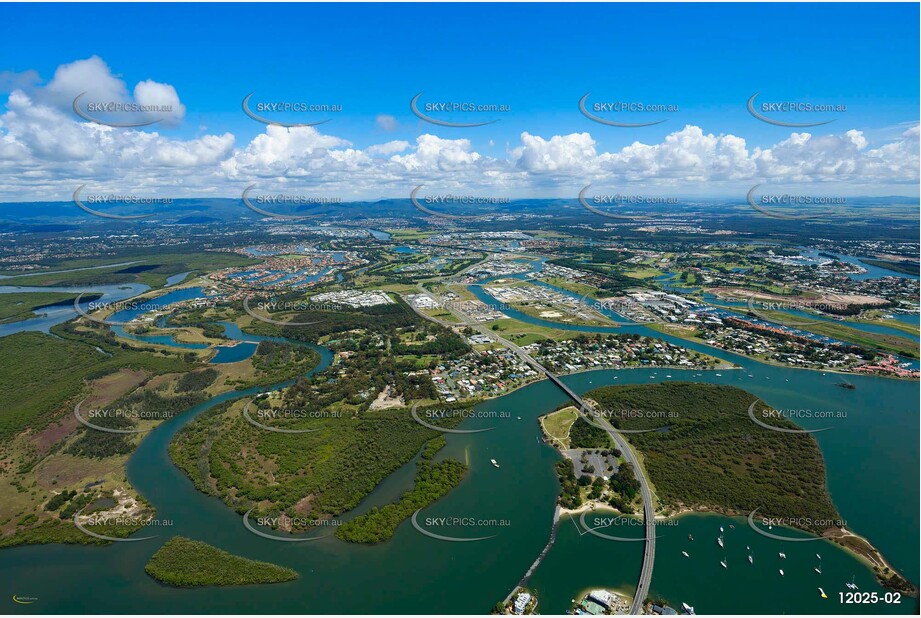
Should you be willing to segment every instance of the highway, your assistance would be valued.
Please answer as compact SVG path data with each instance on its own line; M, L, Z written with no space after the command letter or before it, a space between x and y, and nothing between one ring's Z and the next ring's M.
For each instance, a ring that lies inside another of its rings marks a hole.
M646 539L644 545L644 553L640 577L630 610L630 614L640 614L651 583L655 554L655 513L653 497L648 479L633 450L621 434L606 419L592 415L590 406L555 374L551 372L518 345L500 336L480 323L475 321L458 309L457 304L444 305L441 300L419 286L424 293L448 308L456 316L461 319L461 323L452 323L436 319L423 313L406 300L408 305L424 318L447 327L468 326L496 340L514 352L536 370L544 375L556 385L571 399L576 403L580 413L595 425L603 428L612 438L626 461L630 463L639 482L643 507Z

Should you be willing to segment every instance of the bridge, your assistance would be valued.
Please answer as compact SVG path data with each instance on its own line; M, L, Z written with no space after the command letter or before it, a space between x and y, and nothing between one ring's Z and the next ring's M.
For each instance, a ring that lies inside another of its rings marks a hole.
M633 450L621 434L605 419L591 415L591 407L555 374L546 368L521 347L489 330L482 324L472 319L454 306L450 307L451 312L461 319L461 323L450 323L425 314L407 302L423 318L436 322L446 327L469 326L496 340L515 353L537 371L545 376L575 402L580 413L585 416L595 425L602 427L611 437L627 462L631 464L640 485L641 497L643 502L645 538L643 559L639 581L630 610L630 614L640 614L651 583L654 563L656 538L654 502L649 482ZM430 296L430 293L419 286L422 292Z

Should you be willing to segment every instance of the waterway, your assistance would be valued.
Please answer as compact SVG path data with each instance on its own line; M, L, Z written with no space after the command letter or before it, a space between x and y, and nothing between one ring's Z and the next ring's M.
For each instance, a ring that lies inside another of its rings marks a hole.
M370 547L345 544L331 537L304 543L277 542L252 535L242 525L241 518L219 500L200 494L168 458L168 444L177 431L197 414L222 401L253 394L258 389L221 395L160 425L143 440L127 466L128 480L158 510L158 518L174 521L172 528L139 531L136 536L159 535L150 541L98 547L53 545L17 547L0 551L0 585L8 595L37 597L33 605L9 607L20 613L412 613L485 613L508 593L547 542L558 484L552 467L558 453L541 442L537 418L568 401L560 390L543 380L478 406L504 415L466 420L462 428L496 427L485 433L451 436L439 457L454 457L469 462L469 473L459 487L420 514L419 523L436 533L461 537L496 536L476 543L450 543L423 536L405 521L390 542ZM738 363L741 369L710 372L655 369L593 371L564 378L579 394L606 384L647 383L680 379L740 386L778 408L844 411L846 419L798 421L809 429L831 424L834 428L816 435L825 457L829 490L849 529L868 537L902 573L918 583L919 514L918 383L865 376L847 376L857 389L841 389L837 375L772 366L656 333L633 324L610 332L636 332L658 337ZM703 613L862 613L869 608L838 603L836 595L853 576L862 591L880 590L867 566L829 542L785 543L758 536L743 521L710 514L679 517L675 526L661 526L651 594L677 607L685 601ZM632 592L640 570L640 544L612 541L579 532L571 520L563 518L557 542L532 578L544 614L564 612L577 594L592 586ZM147 559L175 533L201 540L240 555L290 566L302 575L297 581L277 585L184 590L161 586L142 572ZM395 498L413 483L412 461L389 477L349 517ZM428 519L445 516L491 520L474 526L430 527ZM900 606L873 605L873 613L917 613L917 603L906 598ZM727 528L725 555L715 543L720 524ZM814 573L816 551L822 555L822 576ZM751 546L755 564L747 564L745 546ZM231 338L256 339L227 328ZM778 550L787 553L785 564L779 566ZM821 599L817 587L822 586L830 598ZM330 362L324 351L321 367ZM725 556L729 569L718 565ZM552 324L574 330L590 329Z

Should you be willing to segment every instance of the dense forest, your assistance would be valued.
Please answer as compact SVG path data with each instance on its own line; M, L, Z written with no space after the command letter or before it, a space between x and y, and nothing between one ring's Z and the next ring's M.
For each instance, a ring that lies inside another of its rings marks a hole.
M433 463L432 459L437 451L447 443L442 435L426 443L419 458L414 487L402 495L398 501L379 508L375 507L369 512L345 523L337 529L336 536L345 541L357 543L373 544L388 540L392 537L400 523L409 517L417 510L425 507L442 497L460 483L468 467L456 460L449 460Z
M165 543L151 558L145 567L145 571L156 580L169 585L181 587L244 585L282 582L297 579L298 575L296 571L273 564L240 557L202 542L176 536Z
M587 394L604 408L661 411L671 411L665 430L630 435L629 440L642 454L645 467L663 503L672 507L700 507L747 514L757 507L762 516L785 518L810 518L814 520L837 520L839 516L826 489L824 461L817 443L811 435L776 432L758 426L748 417L748 408L758 398L743 390L728 386L675 382L661 384L610 386L593 390ZM619 425L625 430L661 428L662 418L640 416L621 419ZM797 428L795 424L779 416L766 422L788 428Z

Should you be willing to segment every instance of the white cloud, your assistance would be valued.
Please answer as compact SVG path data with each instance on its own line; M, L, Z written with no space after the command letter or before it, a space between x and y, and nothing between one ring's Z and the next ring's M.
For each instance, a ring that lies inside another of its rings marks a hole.
M398 122L394 116L386 114L379 114L375 119L377 127L385 131L390 132L395 131L398 127Z
M386 143L370 146L367 150L370 155L380 155L387 156L402 152L409 148L410 148L410 143L404 140L394 140Z
M94 97L174 108L163 124L180 122L186 112L174 86L149 79L137 83L131 92L98 56L60 66L47 86L36 85L34 74L0 74L0 81L20 86L12 90L0 117L0 200L63 199L78 184L93 182L127 190L139 186L176 196L177 185L184 195L237 195L244 183L322 186L345 197L405 196L411 187L421 183L496 195L571 194L585 183L617 182L705 193L720 185L729 193L748 183L837 183L855 190L894 189L898 192L912 192L919 179L919 125L913 124L894 139L871 139L856 129L834 134L793 133L769 147L750 146L742 136L710 133L690 124L656 142L639 142L605 153L589 132L544 136L521 132L518 145L507 146L505 155L496 157L477 152L470 139L452 139L426 133L411 141L395 140L359 148L343 137L321 133L317 128L269 126L249 142L237 145L231 133L183 139L164 136L157 125L136 129L115 128L80 120L70 108L74 96L90 89ZM394 118L381 114L376 121L380 128L396 127Z

